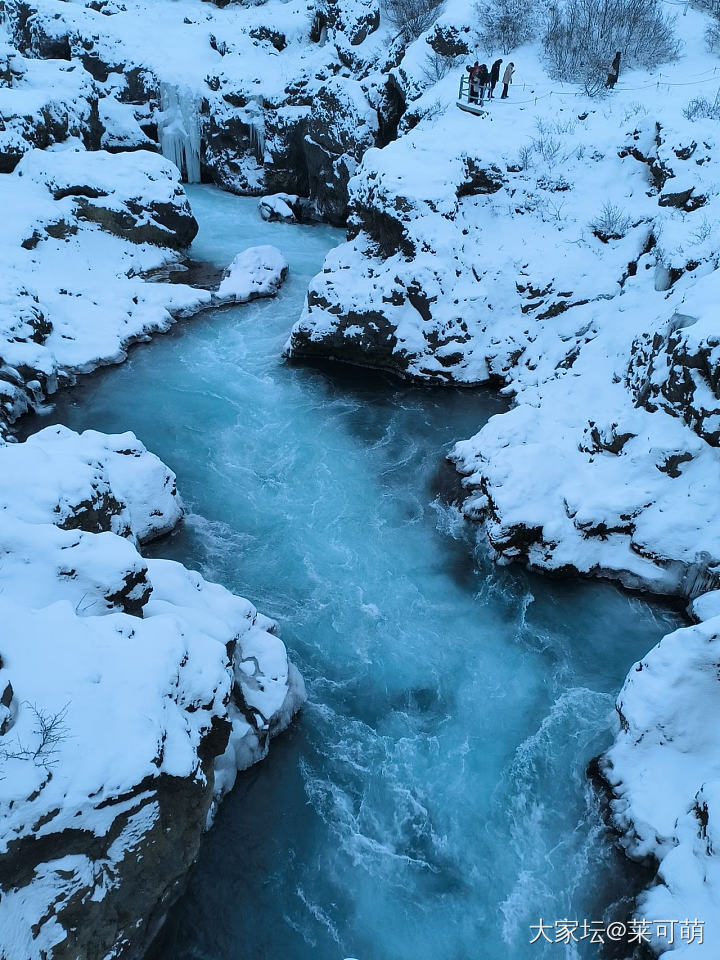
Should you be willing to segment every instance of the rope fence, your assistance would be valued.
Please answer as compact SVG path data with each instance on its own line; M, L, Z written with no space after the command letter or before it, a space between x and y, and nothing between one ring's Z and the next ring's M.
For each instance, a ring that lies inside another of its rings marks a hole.
M719 66L695 75L695 79L683 81L675 81L662 79L665 74L660 73L655 81L638 86L633 87L618 83L614 85L613 90L625 92L635 92L650 89L657 89L675 87L696 86L706 83L718 81L720 72ZM521 100L507 98L507 102L514 106L518 106L530 103L534 103L553 97L588 97L586 93L582 91L552 90L540 91L529 99ZM458 99L468 101L473 105L480 106L484 103L484 99L478 99L478 103L469 100L469 76L465 73L461 78ZM535 85L520 82L511 84L510 89L535 92ZM665 0L665 2L675 2L675 0Z

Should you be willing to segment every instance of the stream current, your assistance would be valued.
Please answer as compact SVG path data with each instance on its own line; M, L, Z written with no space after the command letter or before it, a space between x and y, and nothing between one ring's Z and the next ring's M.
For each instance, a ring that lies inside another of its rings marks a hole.
M219 581L280 621L284 640L307 681L309 700L296 724L273 744L268 760L243 774L222 807L183 897L173 909L152 953L156 960L478 960L601 957L597 945L530 943L539 920L623 920L636 876L603 825L598 801L586 777L587 763L611 742L615 699L629 667L680 621L677 613L598 582L548 580L493 563L472 527L442 497L450 475L442 462L453 441L469 436L505 405L488 390L419 389L370 371L289 365L280 358L285 339L302 306L306 285L342 234L328 227L263 223L254 202L202 186L187 190L201 228L191 254L223 267L245 246L269 242L283 250L292 270L278 298L202 315L131 353L126 363L97 373L57 397L53 411L38 420L112 432L131 430L175 471L189 515L175 534L150 548Z

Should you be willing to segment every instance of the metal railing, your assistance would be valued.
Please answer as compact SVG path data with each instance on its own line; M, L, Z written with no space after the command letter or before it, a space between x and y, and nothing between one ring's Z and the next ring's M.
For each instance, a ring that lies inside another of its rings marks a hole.
M470 76L466 70L461 76L460 81L458 95L458 100L465 100L469 102L482 102L484 98L486 85L479 88L479 93L476 101L471 101L470 96Z

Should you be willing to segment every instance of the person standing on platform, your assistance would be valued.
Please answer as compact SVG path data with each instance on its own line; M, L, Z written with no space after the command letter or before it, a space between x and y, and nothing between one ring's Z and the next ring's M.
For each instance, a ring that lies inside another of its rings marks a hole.
M512 79L515 67L513 62L510 62L505 69L503 76L503 90L501 95L501 99L507 99L509 86L512 83Z

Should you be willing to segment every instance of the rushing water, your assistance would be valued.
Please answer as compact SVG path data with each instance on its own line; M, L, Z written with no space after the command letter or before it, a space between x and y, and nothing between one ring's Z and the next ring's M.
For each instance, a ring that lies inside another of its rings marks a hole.
M51 417L77 429L132 430L175 470L190 514L182 528L153 549L203 570L280 620L285 641L308 682L310 701L295 726L274 744L269 760L241 776L206 841L186 894L173 911L155 951L158 960L455 960L598 956L597 947L530 946L530 924L564 918L598 919L631 880L603 825L585 774L586 763L610 741L614 698L630 665L676 623L675 614L623 594L608 584L542 580L515 568L496 568L475 542L476 531L442 500L442 459L452 441L469 435L503 406L485 391L421 390L366 372L288 366L279 358L286 335L300 309L305 286L340 233L328 228L262 224L253 203L205 187L188 190L202 228L193 255L223 265L250 243L275 242L290 260L292 274L278 299L205 315L134 351L125 365L96 375L60 397ZM624 904L614 903L608 918L623 918Z

